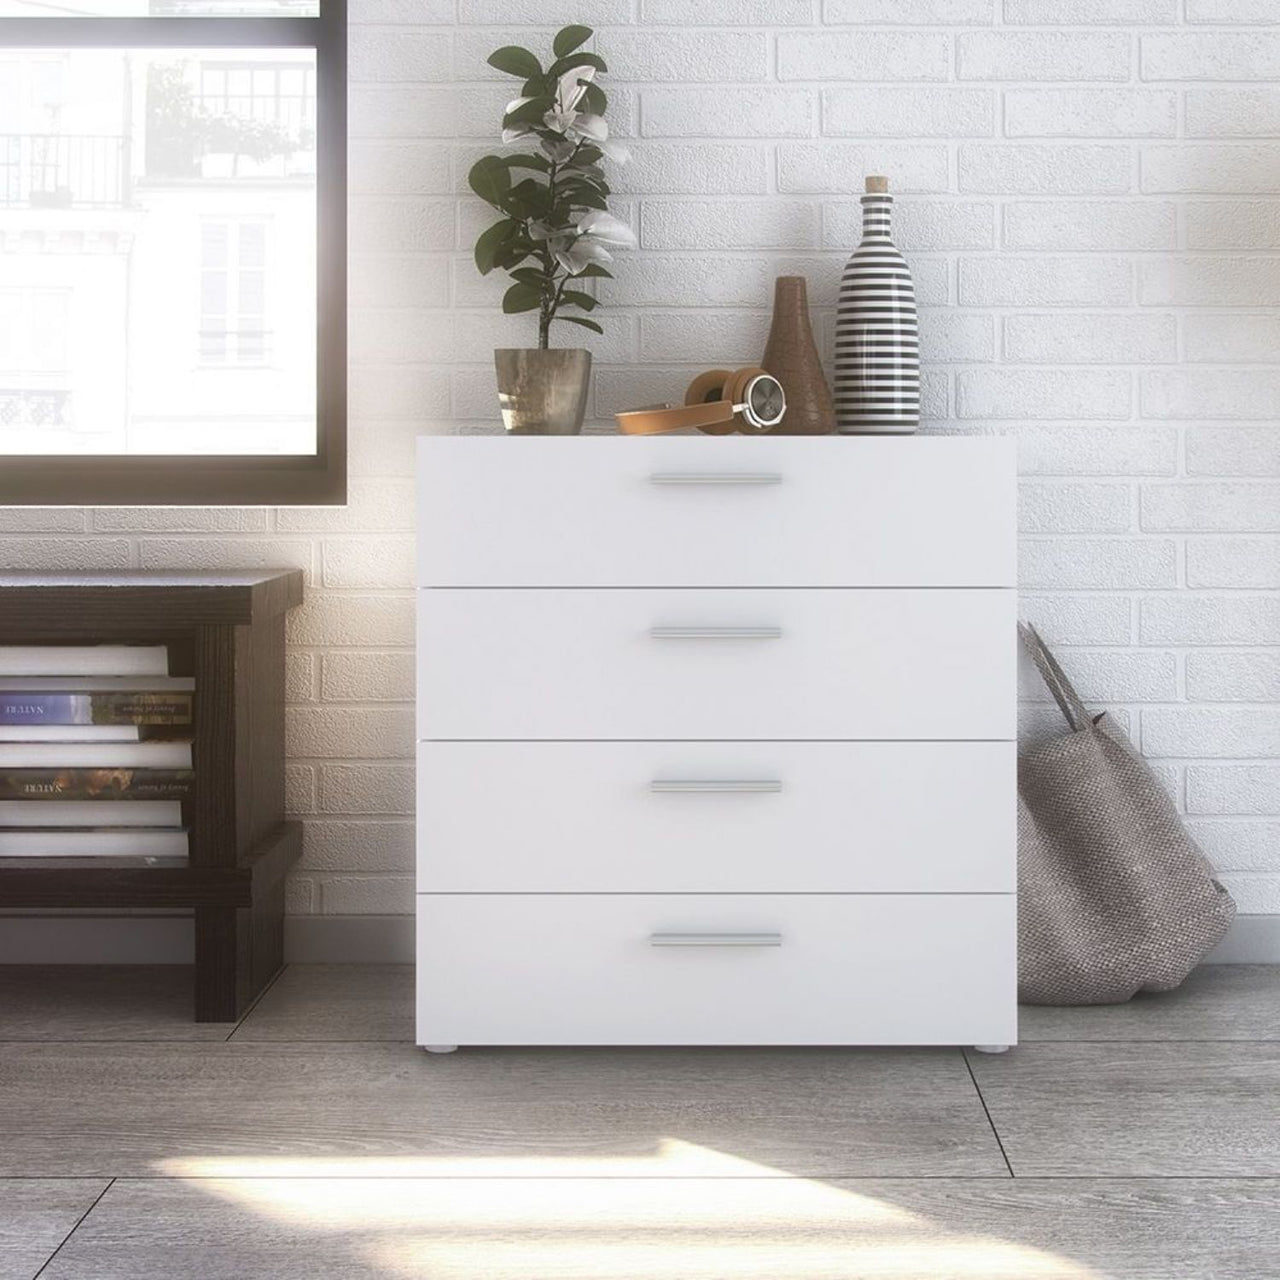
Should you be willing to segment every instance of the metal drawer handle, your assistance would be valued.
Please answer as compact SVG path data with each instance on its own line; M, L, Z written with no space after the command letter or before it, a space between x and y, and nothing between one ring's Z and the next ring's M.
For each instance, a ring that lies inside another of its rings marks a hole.
M654 932L649 937L650 945L656 947L776 947L782 946L782 934L772 932L732 933L692 933Z
M656 779L650 782L650 791L657 793L777 793L783 790L782 780L772 779L748 780L690 780Z
M777 639L782 637L782 628L774 626L753 627L680 626L652 627L649 634L654 639L673 639L678 640L695 639Z
M694 473L666 472L650 474L649 479L650 484L665 486L768 486L782 484L783 476L777 473Z

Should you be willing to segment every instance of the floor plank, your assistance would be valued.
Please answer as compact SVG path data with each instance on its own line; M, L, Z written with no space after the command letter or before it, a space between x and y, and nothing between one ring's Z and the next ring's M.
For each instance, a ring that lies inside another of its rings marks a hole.
M235 1031L233 1039L265 1041L367 1041L412 1042L414 1038L414 969L412 965L293 965L283 973Z
M1280 1175L1280 1044L1214 1043L1026 1044L1003 1056L968 1054L975 1077L1016 1176L1095 1176L1158 1177Z
M1020 1010L1019 1037L1023 1043L1039 1041L1160 1041L1209 1040L1280 1041L1280 966L1206 965L1196 970L1177 991L1155 995L1141 995L1121 1005L1058 1008L1023 1006Z
M38 1180L0 1179L0 1280L30 1280L54 1252L108 1183L104 1180L76 1179Z
M618 1179L262 1179L117 1181L41 1280L135 1280L142 1275L211 1280L414 1280L926 1280L1261 1280L1280 1247L1280 1183L1273 1181L1112 1181L886 1180Z
M736 1162L734 1172L812 1175L1004 1175L1008 1173L959 1050L466 1050L442 1059L410 1046L367 1044L292 1045L235 1041L217 1046L155 1045L0 1045L0 1173L15 1175L138 1175L199 1172L212 1159L235 1158L237 1173L250 1172L263 1157L340 1162L334 1172L358 1172L384 1158L432 1156L443 1161L441 1173L484 1171L492 1161L515 1161L519 1173L611 1172L618 1161L651 1160L670 1139Z
M193 969L187 965L128 966L0 965L0 1041L166 1041L224 1041L235 1024L193 1022Z
M189 973L178 968L0 970L0 1175L0 1280L29 1280L115 1173L136 1175L114 1184L45 1270L40 1280L424 1278L440 1280L1045 1280L1265 1280L1280 1249L1280 970L1245 966L1205 968L1176 993L1103 1009L1023 1010L1023 1045L1004 1057L967 1056L1018 1177L1011 1181L960 1051L720 1050L472 1050L431 1058L411 1046L411 970L395 966L291 968L227 1044L228 1028L189 1022Z

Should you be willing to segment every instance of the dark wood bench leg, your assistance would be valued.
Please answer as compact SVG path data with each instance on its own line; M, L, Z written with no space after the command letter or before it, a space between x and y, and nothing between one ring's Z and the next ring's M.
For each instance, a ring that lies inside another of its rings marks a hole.
M195 1021L200 1022L237 1021L283 966L283 928L287 871L302 851L302 830L300 822L281 823L275 834L252 852L248 861L252 870L252 905L247 908L200 907L195 910Z
M240 1013L240 1003L238 997L240 957L238 918L245 909L222 907L197 907L194 912L195 934L194 956L195 966L195 1022L228 1022L237 1020Z
M225 867L236 866L240 811L246 800L237 795L237 731L244 714L237 698L237 640L249 630L227 625L206 625L196 628L194 639L195 694L193 735L194 739L195 785L192 799L191 860L193 865ZM195 1018L196 1022L236 1021L240 1012L241 908L216 906L195 908Z

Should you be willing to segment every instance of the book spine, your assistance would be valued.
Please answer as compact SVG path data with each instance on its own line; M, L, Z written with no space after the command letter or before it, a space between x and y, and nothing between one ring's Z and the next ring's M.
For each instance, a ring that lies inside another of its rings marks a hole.
M68 769L16 769L0 772L0 799L43 801L135 799L181 800L191 795L195 771L188 769L138 769L120 768L108 769L72 768Z
M175 725L191 723L192 695L188 693L158 693L136 692L69 694L9 691L0 690L0 725L112 725L123 724L146 725Z

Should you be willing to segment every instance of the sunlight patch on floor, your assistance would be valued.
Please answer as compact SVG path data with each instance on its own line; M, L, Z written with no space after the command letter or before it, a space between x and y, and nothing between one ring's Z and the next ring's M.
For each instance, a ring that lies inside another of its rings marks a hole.
M681 1140L661 1138L655 1141L652 1150L638 1155L606 1156L560 1156L324 1157L246 1157L172 1158L156 1162L157 1171L166 1176L194 1178L483 1178L661 1178L706 1177L729 1178L790 1177L783 1171L770 1169L755 1162Z
M735 1239L724 1238L627 1240L611 1237L533 1241L405 1239L374 1248L369 1256L391 1276L451 1280L681 1280L963 1280L1102 1280L1098 1273L1074 1263L1006 1242L950 1237L863 1239L853 1229L831 1226L829 1239L818 1241L773 1238L754 1230ZM548 1237L557 1234L557 1223L546 1227Z
M1011 1241L956 1231L883 1199L823 1181L805 1179L684 1141L664 1139L650 1157L595 1157L332 1159L182 1159L162 1162L165 1174L191 1180L205 1193L291 1229L339 1235L379 1273L398 1278L429 1276L437 1280L750 1280L1104 1280L1088 1266Z

